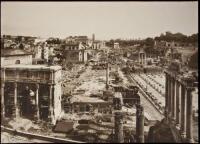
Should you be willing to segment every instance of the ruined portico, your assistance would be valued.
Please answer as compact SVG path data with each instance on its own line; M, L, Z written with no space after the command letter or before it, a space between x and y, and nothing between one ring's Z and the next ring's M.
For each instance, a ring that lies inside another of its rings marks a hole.
M144 65L146 65L146 54L142 48L138 53L138 60L139 64Z
M176 126L177 129L180 133L183 142L194 142L192 128L193 130L193 119L192 115L193 111L193 103L192 101L193 97L192 93L195 89L194 84L195 80L196 82L195 78L189 75L180 74L179 71L176 66L173 67L175 68L171 67L169 69L165 70L166 78L166 89L165 104L166 102L165 109L165 120L166 118L168 124L171 125Z

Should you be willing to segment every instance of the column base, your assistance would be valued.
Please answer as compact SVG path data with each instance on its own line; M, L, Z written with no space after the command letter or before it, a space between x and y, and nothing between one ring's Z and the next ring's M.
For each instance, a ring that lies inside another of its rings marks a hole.
M49 116L48 117L48 122L50 123L54 123L55 119L54 119L53 115Z
M34 119L38 121L39 119L40 121L40 117L39 108L36 108L35 111Z
M166 124L169 124L169 118L167 117L165 117L163 122Z
M194 139L192 138L186 138L186 142L190 143L194 143Z
M181 137L185 139L186 135L186 132L181 132Z
M5 117L5 109L3 107L1 110L1 117Z
M40 120L38 116L39 115L34 115L34 121L38 122Z
M15 107L12 115L13 118L17 118L20 117L19 109Z
M180 124L176 123L176 127L179 131L180 129Z
M170 123L176 125L176 122L174 121L176 121L174 117L171 116L170 121Z
M144 136L139 136L138 139L139 144L140 143L144 143Z
M48 116L48 122L52 122L52 117L50 116Z

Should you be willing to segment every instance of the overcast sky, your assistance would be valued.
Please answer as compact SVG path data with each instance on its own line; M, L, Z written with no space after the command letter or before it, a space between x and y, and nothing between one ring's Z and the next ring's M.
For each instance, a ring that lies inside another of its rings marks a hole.
M96 39L108 39L123 38L123 39L152 37L157 36L167 31L176 32L180 32L189 35L198 32L198 2L1 2L1 34L23 35L47 37L59 37L63 38L72 35L86 35L91 38L94 32Z

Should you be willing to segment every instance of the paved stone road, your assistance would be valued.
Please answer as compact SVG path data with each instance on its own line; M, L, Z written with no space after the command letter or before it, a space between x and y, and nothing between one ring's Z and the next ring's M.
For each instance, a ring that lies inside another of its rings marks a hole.
M162 120L160 119L164 118L164 116L158 112L158 111L148 99L139 92L140 97L141 99L141 103L144 107L144 111L150 116L151 120ZM132 81L134 83L132 84L138 85L136 83Z

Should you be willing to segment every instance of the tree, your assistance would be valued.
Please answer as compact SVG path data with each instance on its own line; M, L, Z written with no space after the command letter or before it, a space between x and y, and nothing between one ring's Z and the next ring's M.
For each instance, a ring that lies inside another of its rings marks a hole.
M198 69L198 52L195 53L191 56L189 61L188 64L190 68L194 69Z
M198 38L198 34L194 34L190 36L185 35L181 33L174 33L174 34L168 31L164 34L162 34L158 37L155 37L155 40L161 41L164 40L162 41L172 42L172 41L184 43L189 43L196 44L198 41L197 42Z
M152 46L150 47L154 46L154 39L153 38L149 38L149 37L145 39L145 44L148 46Z
M188 36L187 42L195 44L196 43L198 43L198 34L194 34L190 36Z

